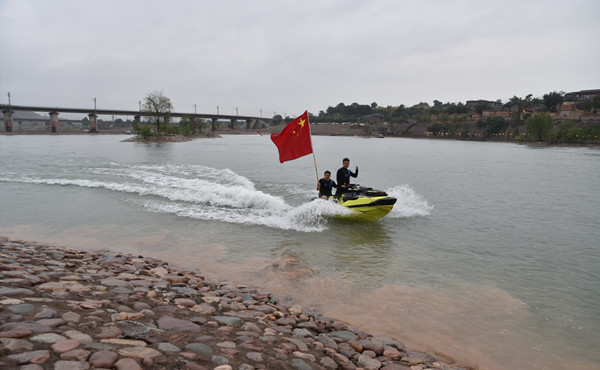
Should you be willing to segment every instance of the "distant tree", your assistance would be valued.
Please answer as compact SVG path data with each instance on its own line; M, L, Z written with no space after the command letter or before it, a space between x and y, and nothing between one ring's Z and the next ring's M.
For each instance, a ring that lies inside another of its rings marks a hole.
M555 112L556 112L557 106L559 104L563 103L564 101L564 94L555 91L550 93L543 95L543 101L548 111Z
M431 114L425 112L423 113L418 115L417 118L417 122L422 123L427 123L432 121L432 119Z
M282 123L283 119L284 118L280 115L278 114L274 116L273 115L272 121L273 125L276 125Z
M453 114L450 116L450 120L455 123L457 124L461 124L467 121L467 115L465 114Z
M148 93L145 98L143 103L142 110L148 116L148 120L154 124L156 124L158 135L160 132L161 121L165 126L169 124L170 118L170 114L173 108L172 104L169 98L165 96L162 91L156 91Z
M374 103L371 103L371 108L375 109L376 107L377 109L378 105L376 102L372 102Z
M431 107L431 111L433 114L437 114L442 112L443 110L443 104L442 102L438 100L434 100L433 103L434 103L432 109Z
M508 122L505 118L498 116L494 116L490 117L487 117L485 121L485 136L489 137L493 134L499 134L504 132L508 127Z
M526 123L526 127L529 134L533 137L540 141L547 140L552 133L553 127L553 121L551 116L547 113L539 113L527 119Z
M192 117L188 116L189 115L184 115L180 120L179 122L178 133L185 135L190 135L194 131L195 127L194 123L192 121Z
M479 114L481 115L483 111L483 110L491 108L489 104L484 102L480 102L475 105L475 111Z
M597 111L600 107L600 95L598 95L593 98L595 99L589 99L577 104L576 105L577 108L581 110L591 111L595 109Z
M461 114L468 113L469 111L468 107L467 107L463 104L459 102L458 104L454 104L454 103L451 104L446 108L448 113L453 114Z

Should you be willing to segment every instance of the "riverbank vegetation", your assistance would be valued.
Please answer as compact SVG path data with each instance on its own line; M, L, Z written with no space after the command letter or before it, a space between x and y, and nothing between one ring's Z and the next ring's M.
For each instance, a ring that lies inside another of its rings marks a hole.
M202 134L202 128L208 125L204 122L200 122L196 123L193 118L186 116L182 117L177 123L172 124L171 115L173 108L170 98L166 97L161 91L152 91L146 95L141 112L145 118L145 122L137 121L133 123L133 130L137 137L134 141L147 141L158 142L163 141L167 142L180 141L185 141L202 136L212 136L209 132Z
M537 98L530 94L524 97L513 96L507 102L479 100L455 103L451 102L444 103L435 99L432 105L424 102L408 107L404 105L380 107L376 102L369 104L353 103L349 105L341 103L321 111L316 115L310 114L311 123L318 125L348 125L361 128L364 135L406 136L485 140L499 140L529 142L568 143L600 143L600 90L588 90L569 94L554 91ZM289 122L294 118L275 116L273 120L275 124ZM337 132L343 131L334 129L328 131Z

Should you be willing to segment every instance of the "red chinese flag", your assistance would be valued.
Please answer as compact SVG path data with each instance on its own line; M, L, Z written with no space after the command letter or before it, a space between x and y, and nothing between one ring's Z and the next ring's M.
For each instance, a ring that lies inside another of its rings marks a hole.
M307 110L303 114L290 123L279 133L271 134L271 139L277 147L279 152L279 157L280 163L298 158L309 154L313 152L312 147L310 130Z

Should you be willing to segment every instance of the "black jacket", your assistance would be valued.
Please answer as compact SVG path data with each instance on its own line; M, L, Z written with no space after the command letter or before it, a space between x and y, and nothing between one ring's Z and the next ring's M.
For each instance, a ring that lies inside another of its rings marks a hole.
M337 176L336 176L338 187L338 192L340 191L344 191L346 190L342 188L342 185L346 185L350 184L350 177L355 177L355 179L358 175L358 168L355 173L354 173L348 169L343 167L341 167L337 172Z
M319 197L326 196L331 196L333 188L337 188L337 184L331 178L328 182L323 178L322 177L319 181L320 184Z

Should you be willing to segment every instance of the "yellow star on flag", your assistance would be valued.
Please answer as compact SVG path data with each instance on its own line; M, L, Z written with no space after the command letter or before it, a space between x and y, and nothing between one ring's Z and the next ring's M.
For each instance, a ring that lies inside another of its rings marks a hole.
M295 128L299 126L300 126L300 130L302 129L306 121L303 119L301 119L295 127ZM300 135L300 131L296 132L296 130L293 130L293 133L297 135L296 136Z

